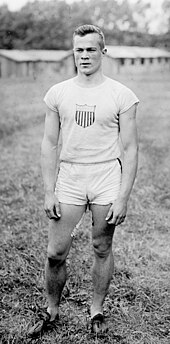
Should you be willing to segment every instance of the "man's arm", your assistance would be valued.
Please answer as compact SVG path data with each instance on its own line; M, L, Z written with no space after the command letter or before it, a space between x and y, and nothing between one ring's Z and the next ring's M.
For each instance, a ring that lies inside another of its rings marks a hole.
M52 218L59 219L60 215L59 203L54 193L55 189L56 176L57 164L57 154L59 135L59 130L60 126L59 121L59 114L46 107L46 111L45 126L44 135L41 148L41 160L42 174L44 183L45 195L45 203L44 207L47 215L50 219Z
M117 199L110 209L106 218L108 223L117 225L124 221L126 216L127 208L127 204L135 179L137 171L138 159L138 141L137 136L136 115L137 105L133 105L129 110L124 113L120 115L119 119L120 131L120 136L124 152L123 166L122 177L122 181L119 195Z

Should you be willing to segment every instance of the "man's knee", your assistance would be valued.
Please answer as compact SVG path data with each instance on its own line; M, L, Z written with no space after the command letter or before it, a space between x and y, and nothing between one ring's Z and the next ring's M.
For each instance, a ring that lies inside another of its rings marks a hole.
M110 238L106 238L100 237L102 238L93 238L93 248L95 255L99 257L100 258L107 258L109 255L112 248L112 240Z
M63 264L65 261L68 253L68 249L65 245L59 244L61 245L50 245L49 243L47 251L47 257L50 267L58 266Z

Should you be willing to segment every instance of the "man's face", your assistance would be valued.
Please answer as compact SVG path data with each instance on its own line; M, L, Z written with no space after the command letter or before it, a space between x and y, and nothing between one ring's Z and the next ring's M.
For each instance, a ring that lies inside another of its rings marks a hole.
M96 33L92 33L86 35L82 37L77 35L74 38L74 51L75 63L79 72L86 75L90 75L93 74L98 71L101 67L102 59L102 54L103 56L101 49L99 45L99 35Z

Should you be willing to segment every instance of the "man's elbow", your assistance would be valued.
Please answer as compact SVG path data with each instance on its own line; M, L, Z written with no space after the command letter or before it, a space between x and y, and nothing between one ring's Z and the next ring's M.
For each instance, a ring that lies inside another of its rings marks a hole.
M124 155L131 160L138 160L139 145L137 144L133 145L131 145L125 148L124 151Z
M48 139L50 138L44 137L41 144L41 155L43 155L49 152L53 151L57 151L57 147L58 147L57 143L52 140Z

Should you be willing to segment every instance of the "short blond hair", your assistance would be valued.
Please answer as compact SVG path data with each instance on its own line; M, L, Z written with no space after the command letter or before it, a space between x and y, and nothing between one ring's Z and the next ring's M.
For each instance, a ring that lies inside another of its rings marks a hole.
M73 43L74 41L74 37L77 35L82 37L88 34L95 33L97 33L99 36L99 45L102 51L105 47L105 38L103 33L100 28L94 25L90 24L83 24L85 25L78 26L74 32L73 35Z

